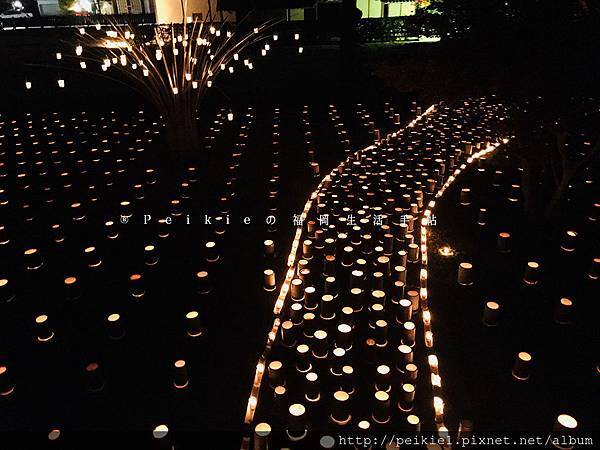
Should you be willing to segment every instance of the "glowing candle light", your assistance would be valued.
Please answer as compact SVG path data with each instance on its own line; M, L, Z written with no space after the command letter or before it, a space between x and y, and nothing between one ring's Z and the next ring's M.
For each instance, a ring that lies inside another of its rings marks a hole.
M57 60L61 60L62 58L62 54L59 52L56 53L56 58Z
M278 40L278 35L276 34L273 35L273 40L276 41Z
M57 81L59 88L64 88L65 86L65 81L62 79L61 79L57 80Z
M163 55L162 56L162 51L157 49L155 53L155 56L156 60L160 61L161 60Z
M31 89L32 85L32 83L30 81L26 81L25 84L26 89L29 89L27 90Z
M198 87L198 83L197 81L193 81L192 83L192 87L193 89L197 89Z
M207 82L207 87L210 87L208 88L212 87L212 82L213 81L209 80Z
M192 76L190 73L186 73L185 76L186 81L190 81Z
M80 45L78 45L75 50L76 54L76 55L80 56L81 55L83 51L83 47Z
M233 113L234 112L229 112L227 115L228 122L229 121L233 121L234 116Z
M264 48L262 49L261 50L261 55L264 56L265 56L267 52L266 51Z
M294 40L299 40L300 36L299 33L295 33L294 36Z
M235 53L233 57L235 61L239 60L239 54L237 53Z
M298 53L301 54L303 53L303 47L299 47L298 49Z
M80 64L81 69L86 69L87 65L86 67L86 63L85 61L81 61Z

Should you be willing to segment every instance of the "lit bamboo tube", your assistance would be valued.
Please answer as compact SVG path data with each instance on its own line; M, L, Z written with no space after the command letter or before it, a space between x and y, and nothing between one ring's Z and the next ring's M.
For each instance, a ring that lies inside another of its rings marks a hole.
M303 282L300 278L296 278L292 280L291 285L291 296L292 300L297 301L301 301L303 300L304 292L304 287Z
M562 239L561 249L566 252L571 252L575 251L575 249L578 233L572 230L569 230L564 233L563 240Z
M275 256L275 245L273 240L269 239L263 242L263 252L266 258L271 258Z
M7 396L11 394L15 390L15 386L10 375L10 373L7 366L0 365L0 396Z
M462 262L459 264L458 275L458 283L465 286L472 285L473 283L473 264L466 262Z
M60 224L53 224L51 227L52 237L53 235L53 241L56 243L60 243L64 242L64 235L63 230Z
M312 403L320 401L320 383L318 375L314 372L310 372L305 375L305 394L304 396L307 401Z
M327 339L328 336L326 331L322 330L316 330L314 334L312 351L312 355L318 359L324 359L328 356Z
M393 255L394 243L394 238L393 234L387 233L383 235L383 252L386 257L388 257L388 262L390 261L389 256Z
M286 431L289 437L293 441L297 441L303 439L306 435L307 431L306 426L306 419L305 415L306 409L302 404L297 403L291 405L288 410L288 425Z
M310 286L311 282L311 272L309 268L307 267L302 267L304 268L299 268L298 274L298 278L302 280L305 287L306 286Z
M97 362L92 362L87 365L85 369L86 375L86 381L87 387L90 392L98 392L102 390L104 386L104 379L102 375L100 366Z
M202 335L203 331L199 313L196 311L189 311L185 316L186 328L186 332L188 336L193 337L198 337Z
M341 348L348 352L352 347L352 328L349 324L342 323L337 326L337 331L335 341L335 346Z
M60 448L61 442L61 430L57 428L54 428L48 432L47 439L50 444L48 445L53 448L56 446L56 448Z
M270 446L270 438L272 430L271 427L268 423L262 422L256 425L254 429L253 450L269 450Z
M409 345L402 344L397 347L396 366L397 370L403 371L406 365L413 362L413 354L412 349Z
M511 251L511 235L507 232L500 232L497 237L497 251L503 253L507 253Z
M333 295L329 294L326 294L321 297L321 308L320 317L325 320L330 320L335 318L335 300Z
M351 267L353 264L354 260L353 247L351 246L346 246L343 248L342 261L342 266L347 267Z
M394 282L392 286L392 303L397 305L402 298L404 297L405 283L406 282L400 281L394 281Z
M316 289L312 286L307 286L304 291L304 306L306 310L310 311L315 310L318 306L318 302L316 293Z
M155 427L152 432L153 442L152 448L159 450L173 450L171 435L168 426L164 424L160 424Z
M189 384L189 377L188 373L187 364L185 360L180 359L180 360L175 361L174 366L174 379L173 383L174 387L178 389L182 389L186 388Z
M470 188L462 188L460 192L460 204L464 206L466 206L470 205L471 201L471 192Z
M35 318L35 326L37 341L40 342L48 342L54 337L54 333L51 328L48 315L43 314L39 315Z
M147 169L145 172L145 181L147 184L151 184L151 185L156 183L157 179L154 169Z
M217 262L220 258L219 253L218 253L216 244L214 241L210 241L205 243L206 259L207 262L212 263Z
M264 282L263 286L264 290L270 292L275 290L276 288L275 278L275 274L273 270L271 269L267 269L263 271L264 278Z
M278 360L274 360L269 363L267 370L268 374L269 384L272 388L279 386L285 385L285 381L283 377L283 363Z
M354 368L350 365L344 365L342 368L341 386L342 390L350 394L354 394L355 386L354 388L355 383L354 379L355 377L354 372Z
M473 423L471 420L465 419L461 419L459 423L459 427L457 440L459 441L463 438L468 438L472 436L473 432Z
M410 412L413 408L413 404L415 396L415 386L410 383L403 383L398 404L398 408L405 412Z
M408 321L403 324L401 342L409 347L413 347L415 343L415 335L416 327L414 323L410 321Z
M158 264L159 260L158 252L155 246L153 245L146 245L144 248L144 261L146 266L148 266L152 267Z
M307 260L308 260L312 259L313 255L312 249L313 245L312 241L308 239L303 241L302 248L302 257Z
M359 289L363 289L364 287L364 272L360 270L354 270L351 272L350 283L350 289L358 288Z
M135 273L129 276L129 288L130 294L135 298L142 298L145 294L144 282L142 274Z
M385 314L384 307L381 303L373 303L369 308L369 319L368 321L369 327L375 329L377 321L383 319Z
M520 197L520 185L512 184L510 188L510 191L508 195L508 200L513 203L518 201Z
M340 347L336 347L332 352L332 357L331 362L330 371L334 376L339 377L342 375L342 369L344 365L346 358L346 351Z
M534 285L539 282L540 272L540 264L535 261L529 261L526 266L525 271L524 277L523 279L526 284L530 285Z
M372 415L372 419L376 422L380 424L384 424L390 421L390 414L389 410L390 402L389 394L383 391L376 391L373 398Z
M296 346L297 338L298 327L295 326L292 321L288 320L283 322L280 329L281 330L282 342L283 345L288 348L292 348Z
M170 226L166 219L163 218L158 220L158 235L161 239L165 239L169 237L170 235Z
M500 313L500 304L494 301L488 301L485 305L483 316L483 323L487 326L495 326L498 324L498 320Z
M387 321L381 319L376 321L375 326L375 339L377 346L381 347L385 347L387 344L388 330L388 326Z
M15 295L14 291L12 287L12 283L6 278L0 278L0 303L8 303L15 299Z
M303 320L303 313L304 315L303 307L302 303L298 302L296 302L291 305L290 310L290 320L292 321L294 325L298 326L302 324Z
M407 416L406 421L408 425L409 431L415 433L419 433L421 429L421 422L419 417L415 415L412 414Z
M596 280L600 278L600 257L597 257L592 260L592 263L589 270L588 269L587 277L593 280Z
M488 212L486 208L480 208L478 213L478 217L477 221L478 225L479 225L483 226L487 224Z
M315 328L317 322L315 313L310 312L306 312L303 317L303 325L304 323L303 331L303 335L308 338L312 338L314 336Z
M396 321L402 324L406 322L411 320L412 316L412 311L413 311L412 307L413 303L411 300L406 299L402 299L398 302L398 306L396 312Z
M26 269L32 271L36 270L42 267L43 263L39 250L35 248L32 248L25 250L24 255Z
M64 286L65 290L66 298L70 300L74 300L80 297L81 293L81 289L78 282L77 278L73 276L69 276L64 279Z
M332 276L325 277L324 292L326 294L332 295L335 298L337 298L337 289L336 278Z
M377 291L383 291L384 287L384 274L381 272L377 271L372 273L370 279L370 283L371 289L373 289Z
M339 390L333 393L333 400L331 408L332 412L330 418L335 424L340 425L344 425L350 422L351 416L349 410L350 397L349 394L342 390Z
M530 354L526 352L518 352L513 368L512 374L515 379L520 380L526 380L529 378L532 358Z
M568 298L563 297L558 302L555 310L554 319L556 323L563 325L571 323L573 314L573 302Z
M301 344L296 347L296 367L299 372L304 373L309 372L312 367L309 361L309 353L310 349L308 345L304 344Z
M407 273L406 267L402 266L395 266L394 269L394 276L395 280L400 281L404 283L406 283L406 279Z
M559 414L555 420L553 428L553 433L559 440L558 444L553 444L558 448L565 449L565 450L573 448L574 444L572 445L568 444L565 446L560 445L560 439L566 440L565 438L571 437L577 432L578 424L577 420L573 416L566 414Z
M80 222L84 220L86 216L82 204L78 202L71 204L70 207L71 217L74 222Z
M389 392L391 389L390 381L391 377L391 371L388 365L380 365L376 367L375 385L375 389L381 391Z
M413 313L419 310L420 304L420 295L418 291L414 290L409 290L406 294L408 298L408 299L411 303L411 307L412 313Z
M84 249L84 255L86 263L88 267L93 268L99 267L103 263L97 251L96 247L92 246L89 246Z
M359 288L352 288L350 291L350 304L356 314L363 310L363 290Z
M107 331L109 338L116 340L123 338L125 334L125 330L122 324L121 316L117 313L113 313L107 316Z
M327 277L331 277L335 276L335 272L336 260L335 256L329 254L325 256L324 261L324 267L323 272Z
M408 383L415 384L417 380L418 376L418 367L413 363L409 363L405 365L403 373L403 379L405 383Z

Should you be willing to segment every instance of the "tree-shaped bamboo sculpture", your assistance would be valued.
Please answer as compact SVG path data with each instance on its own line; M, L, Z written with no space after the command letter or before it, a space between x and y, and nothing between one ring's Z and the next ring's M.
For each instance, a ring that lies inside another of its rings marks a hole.
M251 46L261 41L265 42L260 51L263 56L270 48L266 31L271 28L275 22L264 23L243 33L233 24L225 22L215 22L208 18L202 19L186 17L185 23L139 27L129 25L111 24L106 32L98 25L91 29L80 28L74 55L57 55L57 59L64 60L74 58L79 62L78 69L85 70L97 69L101 75L123 82L140 92L161 114L165 124L168 149L171 159L184 162L197 158L202 149L196 117L199 104L217 76L222 72L233 73L237 65L247 70L253 68L253 62L242 53ZM58 80L60 87L64 87L64 80ZM278 40L275 33L271 39Z

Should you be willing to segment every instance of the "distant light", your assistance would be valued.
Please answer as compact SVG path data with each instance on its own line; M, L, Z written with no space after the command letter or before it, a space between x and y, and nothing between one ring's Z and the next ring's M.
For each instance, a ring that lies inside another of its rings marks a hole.
M294 40L299 40L300 36L297 32L295 35L294 33Z
M56 53L56 58L57 60L61 60L62 58L62 54L59 52Z
M273 40L276 41L278 40L278 35L276 34L274 35L273 36Z
M26 81L25 84L26 89L29 89L27 90L31 89L32 85L32 83L30 81Z
M230 122L233 121L234 116L232 112L229 112L227 115L228 122L229 120Z
M439 249L439 254L445 257L449 257L455 255L455 251L450 247L448 246L444 246Z
M193 81L192 83L192 87L193 89L197 89L198 87L198 83L197 81Z
M65 81L63 79L59 79L57 82L59 87L62 88L66 87L65 86Z
M299 47L298 50L299 54L302 54L303 52L303 47Z
M86 63L85 61L81 61L80 63L80 67L83 69L86 69L87 67Z
M83 47L80 45L78 45L75 50L76 54L76 55L80 56L81 55L83 51Z

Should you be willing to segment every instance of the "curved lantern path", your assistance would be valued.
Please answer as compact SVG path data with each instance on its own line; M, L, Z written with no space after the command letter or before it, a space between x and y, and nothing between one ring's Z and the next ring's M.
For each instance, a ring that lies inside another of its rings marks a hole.
M439 359L436 355L427 287L427 229L436 224L433 209L436 201L467 166L492 152L503 140L496 130L507 112L502 105L481 98L453 106L432 106L401 131L351 155L321 181L306 203L301 215L302 227L297 228L288 259L286 275L274 303L274 320L264 352L258 362L245 420L255 431L254 436L243 441L243 447L260 448L268 433L279 444L312 441L314 447L324 432L383 431L429 431L446 435Z

